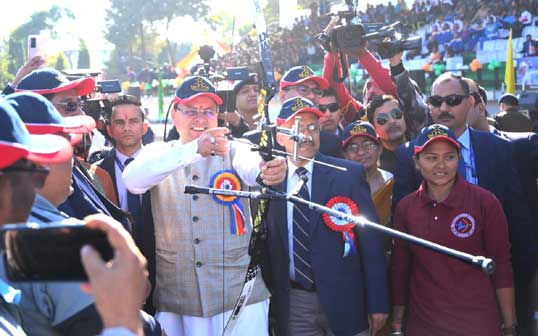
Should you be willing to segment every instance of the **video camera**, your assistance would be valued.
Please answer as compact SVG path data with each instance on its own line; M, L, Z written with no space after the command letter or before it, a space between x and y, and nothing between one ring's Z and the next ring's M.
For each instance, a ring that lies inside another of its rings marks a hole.
M111 103L109 99L105 98L91 98L82 100L82 107L85 113L95 119L96 121L100 119L101 116L107 119L110 117L112 111L111 108ZM122 91L121 86L118 80L105 80L97 82L95 87L94 92L99 93L107 94L112 93L119 93Z
M225 81L234 81L249 80L249 71L248 67L233 67L227 68L223 74L211 69L210 60L214 57L215 53L214 48L208 45L204 45L199 48L198 54L203 61L204 62L195 66L192 71L193 75L202 76L209 79L218 86L217 93L224 103L219 106L219 113L226 112L232 112L236 110L235 102L236 98L235 93L230 87L224 89L218 85L218 82Z
M327 51L334 50L334 51L347 52L354 49L362 48L367 41L376 41L378 54L384 59L392 57L402 51L420 49L422 45L422 41L421 37L402 38L396 31L401 22L396 22L390 25L383 26L375 32L367 33L365 26L361 23L354 24L352 21L356 16L355 6L351 0L346 0L347 10L338 12L331 15L336 15L344 21L344 24L334 28L329 35L323 33L316 36L316 40L320 43L321 47Z

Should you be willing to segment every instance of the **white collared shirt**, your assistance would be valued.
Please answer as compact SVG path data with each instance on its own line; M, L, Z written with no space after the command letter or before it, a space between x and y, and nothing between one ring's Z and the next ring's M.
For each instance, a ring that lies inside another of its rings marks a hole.
M117 148L115 152L116 157L114 162L115 172L115 179L118 195L118 199L121 209L128 211L128 196L127 189L124 182L122 174L125 169L125 161L130 158L136 158L142 150L143 146L137 150L133 155L129 157L120 152Z
M293 247L293 210L294 206L292 202L287 202L287 215L288 237L288 245L290 265L289 272L290 279L294 280L295 278L294 264ZM296 186L300 179L298 175L295 172L298 167L291 161L293 160L288 159L287 189L285 193L289 193L293 192ZM308 180L306 184L310 195L310 200L312 193L312 182L313 162L309 161L304 167L307 171Z
M461 155L464 161L466 174L465 178L467 182L474 184L478 184L478 178L476 172L476 165L475 158L471 143L469 128L467 127L457 140L462 146L461 151Z

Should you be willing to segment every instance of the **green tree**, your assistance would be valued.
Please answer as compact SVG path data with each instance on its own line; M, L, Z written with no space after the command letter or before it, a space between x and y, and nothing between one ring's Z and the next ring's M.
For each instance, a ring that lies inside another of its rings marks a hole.
M81 69L85 69L90 68L90 55L87 47L84 40L80 38L80 46L79 51L77 68Z
M207 16L209 9L208 0L202 0L194 2L190 0L146 0L150 5L151 10L147 14L148 21L153 23L158 22L162 23L166 30L166 47L169 57L170 64L175 64L175 55L177 50L168 38L171 21L179 17L184 17L189 16L196 20Z
M65 70L67 67L67 60L63 52L59 52L56 59L55 68L58 70Z
M1 43L0 46L0 83L1 87L4 87L7 83L12 81L14 78L14 73L11 73L8 69L9 62L8 51L8 45L5 43Z
M47 11L40 11L33 13L28 21L19 26L9 35L8 44L8 50L9 58L8 71L13 74L22 66L26 59L27 51L27 39L29 35L36 34L40 34L43 30L52 38L56 37L57 33L54 28L57 22L61 19L65 17L72 19L76 18L70 10L54 5Z

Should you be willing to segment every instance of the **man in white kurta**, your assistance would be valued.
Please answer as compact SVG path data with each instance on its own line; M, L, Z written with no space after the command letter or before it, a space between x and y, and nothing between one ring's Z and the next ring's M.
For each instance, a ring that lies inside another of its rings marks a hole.
M141 194L150 189L152 209L155 226L156 258L156 286L154 294L154 304L158 312L157 317L169 335L220 335L240 293L250 258L248 254L251 215L248 201L240 199L244 215L246 232L240 236L232 232L232 219L230 206L220 204L210 195L184 195L184 186L188 184L208 187L212 178L225 170L232 170L240 181L242 190L257 184L255 179L260 173L266 185L279 184L287 176L285 159L279 158L264 163L257 153L251 151L249 145L225 139L228 129L217 127L218 105L222 103L211 83L202 77L188 77L177 90L171 117L180 135L180 140L163 143L156 143L146 146L135 160L127 166L123 174L126 187L133 193ZM257 280L250 298L235 327L233 335L266 335L268 327L268 304L269 293L260 275Z

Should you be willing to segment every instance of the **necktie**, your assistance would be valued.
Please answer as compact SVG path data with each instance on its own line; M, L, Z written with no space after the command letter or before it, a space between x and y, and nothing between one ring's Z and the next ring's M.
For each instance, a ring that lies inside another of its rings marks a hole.
M305 205L299 204L295 204L293 210L293 248L295 279L304 289L312 289L314 286L314 280L310 257L310 240L309 236L310 218L311 210ZM299 197L300 197L306 200L310 200L307 184L305 183L299 191ZM299 167L296 171L297 176L301 176L307 173L307 170L303 167Z
M141 207L140 200L140 196L133 194L127 190L127 202L128 210L133 217L133 233L139 231L140 227ZM125 167L131 163L135 158L128 158L124 163Z

